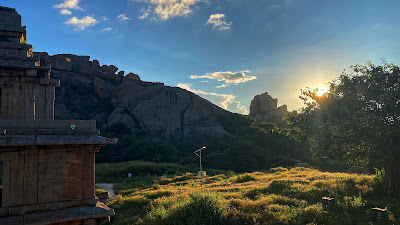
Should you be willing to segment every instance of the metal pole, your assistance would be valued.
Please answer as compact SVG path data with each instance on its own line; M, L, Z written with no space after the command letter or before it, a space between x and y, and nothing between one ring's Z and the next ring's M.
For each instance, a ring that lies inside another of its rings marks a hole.
M202 165L202 158L201 149L200 152L200 166L201 180L201 190L202 192L203 180Z
M194 154L198 156L200 159L200 168L201 184L201 192L202 190L203 182L203 178L202 163L202 155L201 151L206 148L205 146L195 151ZM199 153L199 154L196 153L200 152Z

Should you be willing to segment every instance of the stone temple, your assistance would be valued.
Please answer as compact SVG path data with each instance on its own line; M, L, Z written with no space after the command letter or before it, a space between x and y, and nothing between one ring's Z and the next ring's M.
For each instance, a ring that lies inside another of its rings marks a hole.
M3 166L0 213L0 225L56 224L93 225L111 221L110 217L114 215L114 211L98 201L94 192L94 172L95 154L102 145L116 143L116 141L99 136L95 121L71 120L54 120L55 87L60 85L59 80L50 79L50 66L41 66L39 60L32 55L32 46L27 43L26 27L22 25L21 16L12 8L0 7L0 160Z

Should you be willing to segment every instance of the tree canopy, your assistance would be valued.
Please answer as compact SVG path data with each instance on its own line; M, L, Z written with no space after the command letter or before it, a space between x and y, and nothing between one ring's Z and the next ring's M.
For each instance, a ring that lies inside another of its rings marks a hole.
M319 158L326 157L343 165L354 165L384 168L386 173L384 177L386 193L394 195L400 195L400 71L398 66L383 61L383 65L375 65L369 62L366 66L358 65L352 66L352 71L348 74L345 70L337 80L330 83L329 91L322 95L317 95L316 90L303 89L300 97L305 106L297 112L292 112L288 117L289 123L293 129L297 130L298 138L303 141L304 147L308 148L313 158Z

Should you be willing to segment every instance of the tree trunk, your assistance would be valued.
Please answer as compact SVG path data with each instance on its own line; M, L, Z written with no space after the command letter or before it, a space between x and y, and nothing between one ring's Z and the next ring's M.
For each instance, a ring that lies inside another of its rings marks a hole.
M384 182L384 191L387 195L396 196L400 196L400 158L396 157L391 158L387 159L384 167L385 171Z

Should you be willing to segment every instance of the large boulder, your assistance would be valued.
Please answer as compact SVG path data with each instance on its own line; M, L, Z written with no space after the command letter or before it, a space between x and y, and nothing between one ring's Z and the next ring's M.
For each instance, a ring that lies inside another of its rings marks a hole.
M114 91L115 87L108 82L107 82L100 78L95 78L94 81L94 88L97 94L99 95L100 99L104 99L109 98L112 96L112 92Z
M216 118L220 115L225 115L229 113L194 94L179 88L160 86L162 85L143 86L139 83L133 82L123 82L113 93L113 98L112 102L115 108L123 108L127 114L134 118L137 125L148 136L172 143L176 144L186 142L201 143L206 140L226 134L226 132Z
M277 104L278 100L273 98L266 92L262 94L255 96L251 102L250 109L250 116L254 116L261 113L273 111L277 109Z
M101 128L106 129L111 127L114 125L119 124L123 124L134 134L138 134L142 133L143 129L144 128L140 126L140 124L135 121L135 118L122 108L116 108L109 117L108 120L107 126L104 126Z
M259 122L268 123L270 122L278 124L278 125L282 123L282 119L287 113L287 106L283 105L277 108L278 100L279 99L275 99L270 96L266 91L265 93L255 96L253 100L251 101L250 110L250 116L252 117Z
M98 129L102 129L103 126L107 124L108 119L108 115L104 112L102 112L98 114L92 119L95 120L96 120L96 125Z
M118 70L118 68L117 67L113 65L107 66L108 65L103 65L102 67L101 65L101 70L105 73L110 75L114 75Z
M65 56L55 56L57 57L52 57L52 65L51 63L52 69L56 70L67 71L72 71L73 66L73 62L70 61L72 61L71 57Z
M71 72L52 70L50 75L55 79L60 79L61 86L56 88L56 94L55 103L59 104L63 104L70 113L74 119L87 120L91 119L99 113L98 110L100 106L101 100L98 95L94 89L93 78L87 75L79 74Z
M368 168L364 167L352 166L354 167L349 168L349 171L348 169L347 173L354 174L359 174L370 175L370 172Z
M125 76L123 78L123 82L132 81L132 79L135 80L141 80L139 76L140 75L135 74L131 72L129 73Z

